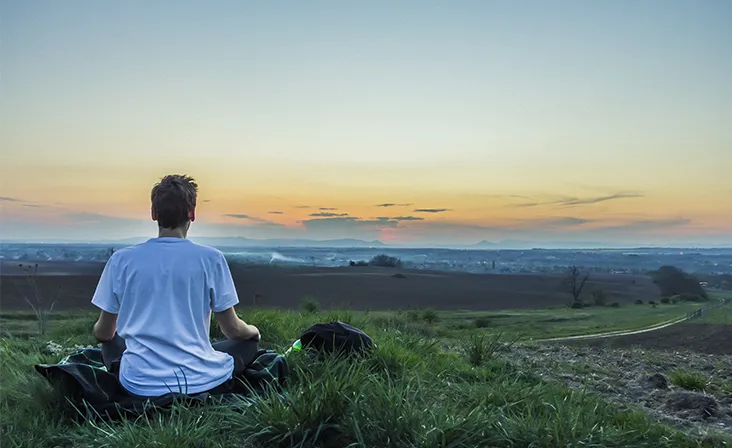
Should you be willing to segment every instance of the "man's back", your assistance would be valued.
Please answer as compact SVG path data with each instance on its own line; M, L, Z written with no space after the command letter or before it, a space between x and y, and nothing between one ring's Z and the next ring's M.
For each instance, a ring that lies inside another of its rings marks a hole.
M194 243L184 238L166 238L154 238L136 246L119 250L110 259L101 278L92 302L106 312L118 314L117 332L125 341L127 348L120 363L120 381L127 390L137 395L156 396L171 392L197 393L208 390L226 381L232 375L233 361L230 355L213 350L209 338L211 311L220 312L239 303L225 258L218 250Z

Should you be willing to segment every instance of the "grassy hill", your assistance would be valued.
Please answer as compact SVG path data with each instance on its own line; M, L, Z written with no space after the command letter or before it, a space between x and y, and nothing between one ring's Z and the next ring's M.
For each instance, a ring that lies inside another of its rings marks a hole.
M178 407L168 413L104 425L87 421L75 424L59 411L59 400L43 378L32 370L33 363L57 361L61 355L48 353L47 344L50 339L69 350L76 345L91 345L91 315L60 315L44 338L5 334L0 340L0 428L3 446L53 447L60 446L97 447L215 447L228 446L335 447L358 446L381 447L546 447L569 446L610 447L674 447L723 446L731 440L717 433L689 433L657 422L638 409L618 405L584 389L571 387L542 373L543 369L516 360L520 349L502 344L492 336L455 331L449 345L436 333L450 330L445 321L413 322L403 313L391 315L343 312L311 313L249 309L245 318L261 328L264 346L282 351L313 323L340 319L367 331L379 346L375 353L356 362L337 360L314 361L302 356L288 358L292 371L285 400L267 395L242 412L218 406L198 408Z

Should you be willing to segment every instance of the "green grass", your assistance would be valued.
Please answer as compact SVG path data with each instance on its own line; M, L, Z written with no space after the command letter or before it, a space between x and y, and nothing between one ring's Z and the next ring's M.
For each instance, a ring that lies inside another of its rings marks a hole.
M448 332L472 332L477 331L493 333L501 333L508 337L517 337L521 339L543 339L622 330L631 330L643 328L679 317L699 308L699 304L681 303L659 305L655 308L647 304L641 305L628 304L618 308L594 306L580 309L572 309L568 307L556 307L547 309L492 312L483 312L469 311L440 313L440 326Z
M552 338L622 330L632 330L646 327L676 318L698 309L700 305L695 303L664 304L653 307L647 304L640 305L628 304L618 308L594 306L575 310L565 306L534 310L479 311L470 310L458 311L413 310L403 312L381 311L319 311L319 304L313 297L303 301L303 314L313 316L317 315L369 323L380 328L414 332L426 337L466 340L474 334L502 335L506 338L523 340ZM16 313L0 313L0 328L2 332L22 337L28 337L37 333L37 326L31 313ZM58 334L59 327L63 333L70 325L83 330L89 328L95 316L91 314L67 313L54 313L48 335L50 339L64 337ZM719 323L728 321L732 315L732 305L717 309L705 316L704 321ZM276 335L275 339L282 339L280 327L285 324L276 316L277 325L265 320L263 332ZM255 309L254 316L268 311Z
M55 362L60 358L43 352L48 339L68 347L92 343L90 328L95 315L59 315L44 338L9 335L0 338L0 445L4 447L119 447L222 447L226 446L279 447L545 447L568 446L605 447L703 447L702 441L650 420L644 413L619 408L594 396L542 378L512 364L510 349L498 344L495 336L465 334L465 351L444 352L440 338L429 337L431 327L423 321L411 321L404 313L304 312L247 309L245 319L261 328L263 344L281 351L312 324L337 318L366 330L378 344L378 351L359 362L333 360L312 361L298 353L289 360L292 372L287 389L288 401L267 395L242 412L223 407L188 408L178 407L167 413L107 424L88 422L74 423L58 411L61 402L47 383L31 367L38 362ZM556 309L557 317L570 315ZM2 323L21 320L5 317ZM457 331L452 337L464 337Z
M699 319L693 321L693 323L702 323L726 325L732 325L732 302L725 305L708 311ZM726 291L728 292L716 292L709 295L713 300L718 300L724 298L732 297L732 292Z
M302 314L289 311L249 310L244 317L261 329L265 345L281 350L312 324L337 318L366 330L378 343L379 350L359 363L330 360L315 363L302 358L291 358L292 376L288 386L289 402L283 402L274 397L265 397L243 412L213 406L203 409L176 408L167 414L107 424L85 422L75 425L55 411L59 401L44 379L31 370L34 363L55 361L59 358L44 353L45 340L7 336L0 341L0 426L3 446L78 446L82 447L147 446L175 447L262 446L344 447L351 446L400 447L453 447L656 446L701 447L701 442L667 427L652 422L642 413L619 409L580 390L572 390L516 368L510 361L510 349L498 344L497 338L475 334L465 335L465 352L449 353L442 351L437 341L425 336L425 322L410 322L403 314L335 312ZM66 316L54 321L46 338L69 346L93 343L89 331L94 315Z
M702 323L724 325L732 325L732 304L729 304L722 307L711 310L707 313L701 318L693 322L695 323Z
M732 302L725 305L708 311L700 318L689 321L684 323L698 324L700 323L707 324L732 325ZM732 291L710 290L708 292L710 298L709 302L696 304L697 308L717 304L719 300L732 297Z
M679 369L672 372L669 377L671 384L692 391L702 391L706 390L710 383L706 376L698 372L693 372Z

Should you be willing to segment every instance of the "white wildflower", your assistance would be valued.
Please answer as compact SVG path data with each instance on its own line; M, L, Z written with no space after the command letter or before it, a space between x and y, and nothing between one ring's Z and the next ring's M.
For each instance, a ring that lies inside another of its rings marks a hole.
M96 348L95 346L89 345L82 345L78 344L68 350L71 351L75 351L89 349Z
M48 341L45 347L45 350L50 354L55 355L59 355L63 353L64 352L64 348L59 344L53 341Z

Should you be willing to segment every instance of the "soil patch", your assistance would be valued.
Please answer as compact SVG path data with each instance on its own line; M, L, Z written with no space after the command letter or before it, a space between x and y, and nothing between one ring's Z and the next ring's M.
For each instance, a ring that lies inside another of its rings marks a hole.
M650 332L599 339L572 342L572 345L584 345L596 347L613 348L641 347L665 350L675 350L682 349L711 354L732 354L732 326L715 324L691 323L674 325Z
M528 346L514 346L511 350L510 358L545 377L560 381L571 387L586 390L620 405L641 409L654 418L682 429L704 435L717 430L732 435L732 355L712 355L687 351L663 351L638 348L620 349L609 349L594 347L560 345L553 343ZM710 387L703 392L688 391L669 383L667 378L670 373L679 368L700 373L709 379Z
M231 269L242 307L251 305L297 309L305 297L315 297L324 308L347 308L361 310L428 308L447 310L465 310L533 309L566 304L572 301L561 276L530 274L475 274L365 267L351 268L292 267L233 264ZM103 265L76 264L69 262L64 265L57 263L40 266L37 280L39 288L45 297L54 297L61 290L55 310L92 309L90 303ZM630 304L639 298L646 300L659 297L659 291L649 278L618 275L598 275L585 287L588 292L601 287L613 301ZM12 267L5 262L0 279L0 310L21 310L29 308L22 295L33 296L24 276L13 275ZM399 281L392 277L399 272L407 277ZM43 275L51 271L55 275Z

